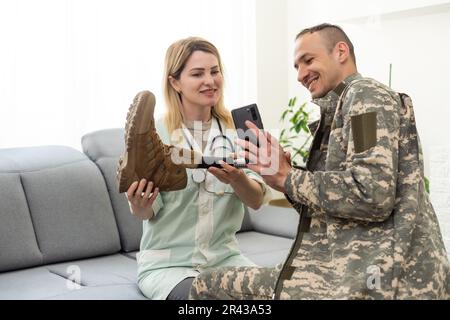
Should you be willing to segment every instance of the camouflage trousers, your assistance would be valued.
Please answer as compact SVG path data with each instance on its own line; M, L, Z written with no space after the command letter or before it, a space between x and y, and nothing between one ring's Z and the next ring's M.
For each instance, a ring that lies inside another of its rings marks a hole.
M199 274L193 282L190 293L190 299L197 300L264 300L268 300L272 299L276 282L282 265L275 268L251 267L223 267L203 272Z

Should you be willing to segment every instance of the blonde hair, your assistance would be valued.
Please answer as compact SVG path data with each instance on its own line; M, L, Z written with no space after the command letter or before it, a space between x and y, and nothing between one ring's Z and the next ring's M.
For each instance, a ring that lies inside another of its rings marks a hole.
M216 47L211 43L199 37L189 37L178 41L172 44L167 50L165 60L165 69L163 83L164 96L167 108L167 112L165 116L165 123L170 134L177 129L182 127L182 112L181 114L182 103L180 94L172 87L169 76L179 80L180 75L185 67L188 60L195 51L201 51L213 54L218 60L220 71L223 75L223 67L219 53ZM223 90L221 90L219 99L216 105L212 109L212 115L224 122L227 128L234 128L230 111L226 109L224 103Z

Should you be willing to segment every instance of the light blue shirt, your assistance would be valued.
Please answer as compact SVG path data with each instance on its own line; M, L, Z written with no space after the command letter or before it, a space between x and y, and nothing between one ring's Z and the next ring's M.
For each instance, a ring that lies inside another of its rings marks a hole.
M177 191L161 192L153 205L154 217L143 222L143 234L140 246L140 251L137 255L138 269L138 283L141 290L146 296L152 299L165 299L172 290L179 282L188 277L194 277L205 269L224 266L250 266L255 264L241 254L235 234L240 229L244 215L244 204L235 194L232 187L228 184L224 184L211 174L206 171L206 180L199 184L192 180L192 169L187 169L188 182L185 189ZM164 143L177 145L169 136L163 121L161 120L156 123L157 132ZM267 189L261 177L248 169L243 169L247 175L261 184L266 195L265 202L267 202ZM209 144L218 132L217 124L213 120L205 152L205 156L210 148ZM177 144L188 149L189 145L183 139ZM236 136L230 136L227 129L227 135L232 142ZM195 145L194 150L201 152L193 139ZM189 132L185 130L188 135L192 137Z

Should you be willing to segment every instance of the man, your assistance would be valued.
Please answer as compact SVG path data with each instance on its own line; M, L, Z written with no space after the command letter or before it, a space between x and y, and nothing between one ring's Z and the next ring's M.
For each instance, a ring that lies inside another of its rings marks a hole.
M321 108L321 118L315 133L306 169L293 168L276 140L267 133L259 132L253 124L247 125L264 137L260 149L241 140L238 144L250 150L244 154L254 164L248 165L251 169L262 174L268 184L286 195L300 215L299 234L282 268L236 268L220 269L200 275L191 288L191 297L197 299L226 298L289 299L449 299L450 267L437 220L424 188L422 156L415 125L412 107L409 97L400 95L375 80L362 77L357 71L353 45L339 26L323 24L302 31L297 35L294 59L299 82L311 92L312 97ZM278 167L275 174L264 174L268 167Z

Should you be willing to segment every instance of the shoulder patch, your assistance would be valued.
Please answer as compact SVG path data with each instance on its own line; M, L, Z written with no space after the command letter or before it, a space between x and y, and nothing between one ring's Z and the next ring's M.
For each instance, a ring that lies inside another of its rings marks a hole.
M375 146L377 138L376 136L377 128L376 111L367 113L351 116L351 126L353 138L355 153L363 152Z

